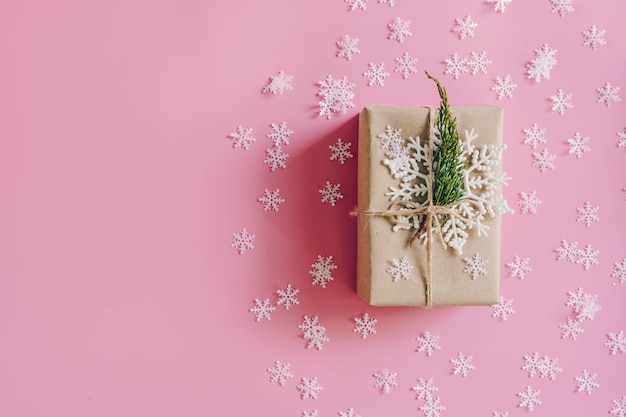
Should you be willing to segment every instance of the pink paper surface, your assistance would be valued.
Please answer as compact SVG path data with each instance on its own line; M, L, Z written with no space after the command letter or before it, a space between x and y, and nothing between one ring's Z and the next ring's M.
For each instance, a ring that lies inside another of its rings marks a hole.
M352 408L360 417L424 415L412 389L420 378L433 378L447 416L527 415L518 395L528 386L541 391L537 415L607 415L626 394L626 352L610 354L608 334L626 330L626 285L611 275L626 262L626 148L618 146L626 115L626 2L573 0L574 11L562 17L551 11L551 2L513 0L501 14L489 2L449 0L426 2L396 0L394 7L369 0L365 10L354 10L343 0L307 1L29 1L2 1L0 16L0 417L208 416L299 416L316 409L320 416L336 416ZM504 193L515 213L503 218L502 263L501 295L513 301L515 312L505 321L492 317L492 307L374 308L355 295L355 222L347 215L356 203L357 115L364 106L375 104L415 105L438 104L437 91L422 71L427 70L446 84L452 105L494 104L505 108L505 169L512 178ZM328 120L318 115L318 82L330 75L354 82L354 107ZM574 314L567 295L580 287L602 306L575 341L562 338L559 326ZM271 123L284 122L295 132L283 150L288 153L287 168L271 172L264 163ZM276 291L290 284L299 290L299 304L287 310L278 304L270 319L257 322L250 310L255 299L277 301ZM486 74L445 75L447 58L485 51L492 62ZM529 81L526 66L545 42L558 51L549 80ZM598 263L588 268L556 257L562 239L599 250ZM554 380L529 375L521 366L532 353L559 359L561 370ZM298 326L306 316L319 318L329 340L321 350L307 348ZM337 268L326 288L312 284L310 270L318 256L332 256ZM280 70L293 77L293 89L276 96L261 91ZM337 41L347 34L359 39L360 53L350 61L337 57ZM329 146L340 138L351 143L354 157L343 164L330 160ZM412 35L401 43L389 39L388 24L398 17L411 22ZM266 212L257 200L265 189L278 189L285 200L278 212ZM229 136L239 125L252 129L256 139L248 151L234 147ZM390 75L383 86L368 86L364 75L369 63L384 64ZM404 51L417 58L417 73L404 79L392 69ZM377 320L376 333L362 340L353 330L355 319L366 313ZM466 378L453 374L451 361L459 352L473 356L474 369ZM621 101L608 106L597 102L596 89L609 82L620 89ZM551 109L551 97L560 89L573 95L574 108L561 115ZM456 19L469 15L478 25L474 36L461 40L452 30ZM277 360L289 364L293 377L282 386L270 380L268 370ZM534 192L542 202L535 214L522 214L516 204L521 192ZM534 150L524 142L524 131L535 123L546 130L546 143ZM583 45L582 33L594 25L605 31L606 43L595 50ZM508 74L517 85L512 98L497 99L490 86ZM245 228L255 236L253 249L240 254L231 246L233 235ZM532 154L545 149L556 156L555 169L542 174L533 164ZM507 264L517 255L529 258L532 269L523 280L511 276ZM340 183L343 197L334 207L319 200L325 182ZM577 220L577 209L588 201L599 208L600 221L587 226ZM397 385L387 395L375 387L374 372L397 372ZM316 399L302 399L297 388L303 378L316 378L323 389ZM579 158L570 154L568 140L577 132L588 137L591 150ZM590 395L578 391L575 378L585 370L596 374L599 385ZM426 357L415 339L428 332L439 337L441 349Z

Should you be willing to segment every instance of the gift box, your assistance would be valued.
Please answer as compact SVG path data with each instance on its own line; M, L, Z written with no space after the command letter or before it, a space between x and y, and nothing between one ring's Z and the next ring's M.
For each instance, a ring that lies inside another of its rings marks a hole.
M429 107L405 107L385 105L374 105L363 109L359 116L358 159L358 205L353 213L357 219L357 295L372 305L389 306L493 305L499 302L501 214L512 212L502 197L501 188L508 179L502 170L503 109L492 106L451 106L463 151L462 158L465 165L464 193L467 198L458 204L432 210L432 176L429 177L432 154L438 143L437 119L438 109Z

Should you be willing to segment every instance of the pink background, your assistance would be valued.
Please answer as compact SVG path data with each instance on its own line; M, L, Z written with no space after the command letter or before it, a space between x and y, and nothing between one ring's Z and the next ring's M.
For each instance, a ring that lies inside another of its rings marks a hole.
M317 408L320 416L335 416L351 407L362 417L423 415L411 389L419 378L434 378L447 416L491 416L494 411L524 416L517 394L530 385L542 393L535 415L608 415L613 401L626 395L626 353L611 354L605 344L609 332L626 331L626 285L611 277L615 263L626 259L626 149L617 147L619 132L626 128L626 2L618 0L573 1L575 11L562 18L550 12L549 0L514 0L502 14L480 0L396 1L395 8L369 0L366 11L352 10L341 0L307 1L70 1L3 0L0 9L0 416L15 417L268 415L286 417ZM506 322L492 317L491 307L374 308L355 296L355 224L347 214L356 203L356 157L343 165L329 159L329 147L340 137L357 147L357 115L363 106L378 103L405 105L437 104L436 88L422 73L426 68L446 85L453 104L491 104L505 107L505 169L513 179L503 193L516 214L504 216L501 293L517 311ZM355 82L355 108L330 120L317 116L317 83L329 74ZM602 308L575 341L561 338L559 326L571 313L566 294L580 287L597 297ZM286 168L271 172L263 162L271 124L284 121L293 131ZM300 304L287 311L279 306L270 320L256 322L249 310L256 298L271 298L289 283L299 290ZM536 122L547 130L545 147L556 156L556 169L543 174L531 166L533 150L524 141L523 130ZM485 50L492 62L486 75L463 74L457 81L445 73L444 60L456 52L464 56ZM599 263L589 269L556 259L561 238L600 250ZM550 79L538 83L527 78L526 65L545 41L559 52ZM521 369L524 357L535 352L558 359L563 370L554 381L530 376ZM305 315L318 316L330 339L322 350L307 349L298 327ZM308 272L318 255L332 255L338 267L328 288L313 286ZM260 92L280 69L293 76L293 89L279 96ZM383 87L369 87L363 74L369 62L384 63L391 74ZM359 38L361 53L351 61L336 57L336 42L346 34ZM402 44L388 39L387 24L397 17L411 21L412 36ZM418 72L405 80L393 71L394 59L406 51L418 59ZM622 101L609 107L596 102L596 89L608 81L621 88ZM476 369L465 378L452 374L450 360L459 352L473 355ZM239 125L253 129L256 140L248 151L233 148L229 135ZM270 382L267 370L277 360L290 363L294 377L283 386ZM386 368L398 374L398 385L387 395L374 388L373 374ZM498 100L490 89L496 77L509 74L517 86L511 99ZM256 236L254 249L240 255L231 247L232 235L245 227ZM258 199L266 188L279 188L284 201L279 212L264 212ZM582 45L581 33L593 25L605 30L607 44L594 51ZM334 207L320 202L319 191L327 180L340 184L345 197ZM376 333L363 340L353 330L354 318L366 312L377 320ZM455 19L468 15L478 24L475 37L461 40L451 31ZM574 107L562 116L551 110L550 97L560 88L572 94ZM577 131L590 138L591 151L578 158L569 154L567 140ZM529 258L532 270L523 281L510 276L506 264L516 255ZM416 338L427 331L440 337L441 348L430 357L418 352ZM598 375L599 387L590 395L579 393L574 379L585 369ZM302 377L316 377L323 388L317 399L301 399L297 387ZM535 214L521 214L516 202L521 192L535 191L542 202ZM588 201L599 208L600 221L588 227L576 220L576 209Z

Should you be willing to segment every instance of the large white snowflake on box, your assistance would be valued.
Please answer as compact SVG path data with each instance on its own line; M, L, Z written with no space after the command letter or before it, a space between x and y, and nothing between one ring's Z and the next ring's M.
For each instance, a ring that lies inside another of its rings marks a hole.
M385 69L385 64L383 63L378 64L368 63L368 68L363 74L368 80L368 86L384 86L384 82L390 75Z
M293 89L292 84L293 76L287 74L281 70L277 75L269 77L272 81L263 88L263 92L266 93L268 92L274 95L278 94L282 95L284 91Z
M324 257L318 254L317 261L311 265L313 269L308 272L312 277L312 285L319 285L323 288L326 288L326 286L329 282L334 280L332 273L338 268L333 261L333 256Z
M458 38L462 40L468 37L475 37L475 29L477 28L478 24L474 22L470 15L468 15L462 18L455 18L455 24L452 31L458 34Z
M414 267L413 265L409 263L407 255L400 258L392 258L391 263L392 265L385 271L392 276L394 282L397 282L401 279L410 280L410 274Z
M337 53L337 57L344 58L349 61L351 61L353 57L359 54L360 50L358 46L359 42L359 38L353 38L349 35L345 34L343 38L337 41L338 52Z
M396 382L397 376L397 372L391 372L385 368L382 372L378 372L373 374L375 381L375 388L379 389L384 393L389 393L393 387L397 387L398 385L397 380Z
M462 272L468 274L474 280L478 279L480 275L481 276L487 276L487 266L490 260L482 258L478 252L471 257L464 258L464 262L467 263L465 267Z
M349 109L354 107L354 93L353 91L355 84L349 82L346 76L338 79L333 78L332 75L328 75L326 79L319 81L320 88L318 94L322 98L319 102L319 115L331 119L335 113L346 113Z
M550 79L550 71L553 69L557 62L556 56L557 50L551 47L546 43L541 47L534 50L535 56L527 66L527 70L528 78L540 82L544 79Z
M399 17L398 16L395 20L388 24L388 27L390 32L389 39L398 41L399 43L403 43L406 39L412 35L410 28L411 20L404 20Z
M369 313L365 313L360 317L354 317L355 325L353 329L353 333L358 333L362 339L366 339L368 335L375 334L376 332L375 326L377 322L377 320L369 316Z

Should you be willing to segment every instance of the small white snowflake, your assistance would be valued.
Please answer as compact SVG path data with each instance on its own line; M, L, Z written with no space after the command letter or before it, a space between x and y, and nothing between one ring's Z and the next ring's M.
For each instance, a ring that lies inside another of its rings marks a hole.
M453 375L462 375L463 377L467 377L470 371L476 370L473 364L473 355L466 355L461 352L459 352L456 357L452 358L450 361L453 366Z
M621 87L613 86L610 82L606 82L603 86L596 89L597 95L597 102L604 104L608 107L617 102L622 101L618 94Z
M376 381L375 384L375 388L379 388L383 393L389 393L393 387L399 386L397 382L396 383L397 373L395 372L390 372L385 368L382 372L374 373L373 375Z
M506 75L504 79L498 76L496 78L496 82L491 88L492 91L496 93L498 99L507 98L513 98L513 90L518 86L511 81L510 75Z
M458 79L461 74L468 73L469 70L467 64L468 62L466 58L462 58L455 52L452 56L444 61L446 64L446 68L443 74L450 75L455 79Z
M519 255L515 255L512 261L506 264L510 269L511 276L519 278L520 280L525 278L525 274L532 271L529 262L530 261L528 257L522 259Z
M390 31L389 38L391 40L395 40L401 43L406 39L411 36L412 36L412 32L410 30L410 20L404 20L399 17L387 25Z
M345 0L345 1L350 7L350 11L357 10L366 10L367 2L369 0Z
M574 9L572 5L572 0L550 0L551 4L551 13L559 14L560 17L564 17L567 13L574 12Z
M533 390L531 386L527 386L525 390L517 394L520 398L519 407L526 408L530 411L534 410L535 406L543 404L542 403L539 397L541 390Z
M538 352L534 352L533 356L524 356L524 363L521 369L528 372L529 377L532 377L539 373L539 369L543 360L540 357Z
M574 108L572 101L573 94L569 93L567 94L561 89L559 89L556 95L552 95L551 98L553 104L552 109L553 111L557 111L560 115L564 115L567 110Z
M536 56L527 65L528 78L540 82L544 79L550 79L550 71L553 69L557 62L556 56L557 50L550 47L546 42L542 47L534 50Z
M455 18L455 24L452 31L458 34L459 39L463 40L467 37L475 37L475 29L477 28L478 24L472 20L471 16L469 14L463 18Z
M486 0L487 3L492 3L494 6L494 11L497 12L504 13L507 6L508 5L513 1L511 0Z
M329 256L325 257L318 255L316 262L311 265L313 269L308 272L313 277L312 281L312 285L319 285L323 288L326 288L327 283L334 280L334 278L331 273L338 268L333 262L333 256Z
M447 408L443 404L442 406L440 397L432 398L424 403L419 409L424 413L425 417L440 417L442 412Z
M509 416L508 412L504 412L500 413L501 412L494 411L491 417L509 417Z
M542 201L538 199L536 195L536 191L531 191L533 192L527 193L522 191L519 198L516 203L520 208L521 214L529 214L527 213L536 214L537 212L537 208L541 205Z
M568 139L568 142L570 146L569 150L569 154L574 154L577 158L581 158L585 152L589 152L591 149L588 145L590 139L588 136L584 137L577 131L574 136Z
M577 257L579 249L577 247L578 241L570 242L566 241L568 240L563 239L560 244L560 246L555 250L558 254L558 260L566 260L570 262L576 262Z
M565 323L560 324L559 327L561 330L561 337L564 339L569 339L576 340L578 336L584 332L583 328L581 326L581 321L573 319L571 316L568 316Z
M387 4L391 7L394 7L395 5L395 0L379 0L379 4Z
M266 149L266 157L264 162L269 168L271 172L275 171L279 168L286 169L286 161L289 157L289 155L283 151L281 146L277 146L270 148Z
M618 353L626 353L626 337L624 331L620 330L620 331L616 333L612 333L612 332L608 334L609 341L605 342L605 346L609 348L611 355L615 355Z
M360 415L356 414L356 413L353 408L349 408L348 410L338 412L339 416L340 417L361 417Z
M245 150L249 150L251 144L255 142L256 138L253 135L253 128L245 128L241 125L238 125L235 132L232 133L228 136L233 139L234 139L233 148L242 148Z
M269 77L271 79L270 83L265 86L262 91L265 93L268 92L274 95L278 94L282 95L284 91L293 89L292 84L293 76L287 75L282 69L277 75Z
M414 266L408 262L407 256L403 256L401 259L393 258L391 259L392 266L385 271L392 276L394 283L402 279L406 280L410 280L410 273L414 268Z
M626 148L626 127L625 129L616 133L619 139L617 146L620 148Z
M273 211L278 212L281 204L286 201L280 196L280 190L278 189L274 190L270 190L266 188L264 192L263 196L259 197L258 200L263 206L263 211Z
M277 303L279 305L283 305L284 309L288 310L295 305L299 305L299 301L297 297L300 290L292 287L290 283L283 289L276 290L279 297Z
M602 45L606 45L606 41L604 37L606 31L597 28L594 24L589 30L582 32L583 38L583 46L587 46L591 47L591 49L595 51L597 47Z
M370 317L369 313L365 313L360 317L354 317L355 325L352 332L359 334L362 339L366 339L368 335L377 333L375 327L377 320Z
M577 382L578 386L578 392L584 392L589 395L591 394L594 389L599 387L599 383L597 381L597 373L592 373L594 374L589 373L585 368L580 376L575 377L575 381Z
M462 272L470 275L473 280L475 280L480 276L487 276L487 270L486 268L489 261L488 259L482 259L478 252L471 257L463 258L466 265Z
M431 335L429 331L426 331L422 336L415 338L418 343L418 347L417 352L424 352L428 356L432 356L435 350L440 350L441 348L438 342L440 337L438 336Z
M593 265L598 265L599 261L598 260L598 256L600 252L599 250L593 250L589 243L584 249L579 249L578 256L576 262L577 264L581 264L586 271Z
M302 412L302 417L319 417L317 408L313 410L309 411L306 411L306 410Z
M499 304L492 305L493 312L492 317L496 318L500 318L501 320L506 321L510 315L516 313L512 306L514 300L510 299L506 300L503 296L499 296Z
M381 87L384 86L384 80L391 75L387 72L386 72L384 63L377 64L369 63L368 68L363 74L368 80L368 86L372 86L376 85Z
M331 119L334 113L346 113L347 110L354 107L354 93L353 91L355 84L349 82L346 76L339 79L335 79L329 74L326 79L319 81L320 88L318 95L323 98L319 102L319 115Z
M313 399L317 399L318 393L324 389L319 385L317 376L312 378L302 377L301 380L301 384L297 387L301 394L301 398L304 399L310 398Z
M248 310L254 314L257 322L258 322L264 319L267 320L271 320L271 316L272 312L276 310L276 307L271 304L270 299L261 300L257 298L254 301L254 305Z
M353 144L350 142L343 142L341 138L338 138L336 144L329 145L329 149L331 150L330 160L335 160L339 162L339 163L343 165L347 159L353 158L353 154L351 153L350 148Z
M334 207L339 199L343 199L343 194L339 191L342 184L331 184L330 181L326 181L326 184L324 188L319 190L319 192L321 195L321 203L328 203Z
M557 374L563 371L563 370L558 364L559 359L557 358L552 359L546 356L540 361L538 369L541 378L548 378L551 380L555 380Z
M419 59L411 57L406 51L402 56L394 59L396 65L393 71L401 74L404 79L407 79L411 74L415 74L417 72L416 63Z
M246 250L250 250L254 249L253 242L255 238L255 234L249 234L246 228L243 228L241 232L236 233L232 233L233 239L231 246L237 250L240 255L246 252Z
M626 396L624 396L620 399L614 400L612 400L613 408L608 413L612 414L617 417L626 417Z
M290 372L290 363L282 363L278 360L276 360L274 365L266 370L270 373L270 381L271 383L275 382L282 386L284 386L286 382L295 376Z
M427 401L432 401L434 393L438 391L438 387L435 386L433 378L428 379L428 380L419 377L418 384L412 387L413 391L415 391L416 395L416 399L424 399Z
M315 348L318 350L322 350L324 344L330 340L326 335L326 328L320 324L318 316L311 317L307 316L304 316L303 322L297 326L303 332L303 337L307 342L307 349Z
M534 150L541 144L546 144L545 132L546 134L546 128L540 128L535 121L531 127L523 130L525 137L524 144L529 144Z
M611 274L611 277L617 279L619 284L622 284L626 282L626 258L625 258L620 262L614 262L614 268Z
M492 61L488 59L486 51L480 52L482 53L472 52L470 53L470 57L467 62L468 66L472 70L471 74L474 75L479 74L477 73L487 74L487 69L490 64L492 64Z
M551 154L546 148L542 152L538 153L533 153L533 157L534 161L533 160L532 166L538 168L542 174L543 174L550 170L554 170L555 168L554 162L556 158L556 154Z
M575 291L568 292L568 300L566 305L572 307L577 314L576 319L580 322L587 320L593 320L595 313L601 310L601 306L597 303L597 295L592 295L585 292L580 287Z
M272 140L275 146L288 145L290 137L294 132L288 128L286 122L283 122L279 124L271 123L271 130L268 134L267 137Z
M583 222L588 228L592 223L600 220L598 214L599 208L598 206L594 206L588 201L581 207L577 208L578 215L577 218L577 222Z
M349 61L351 61L353 57L357 55L361 52L358 46L359 42L359 38L353 38L346 34L343 38L337 41L338 52L337 53L337 57L344 58Z

